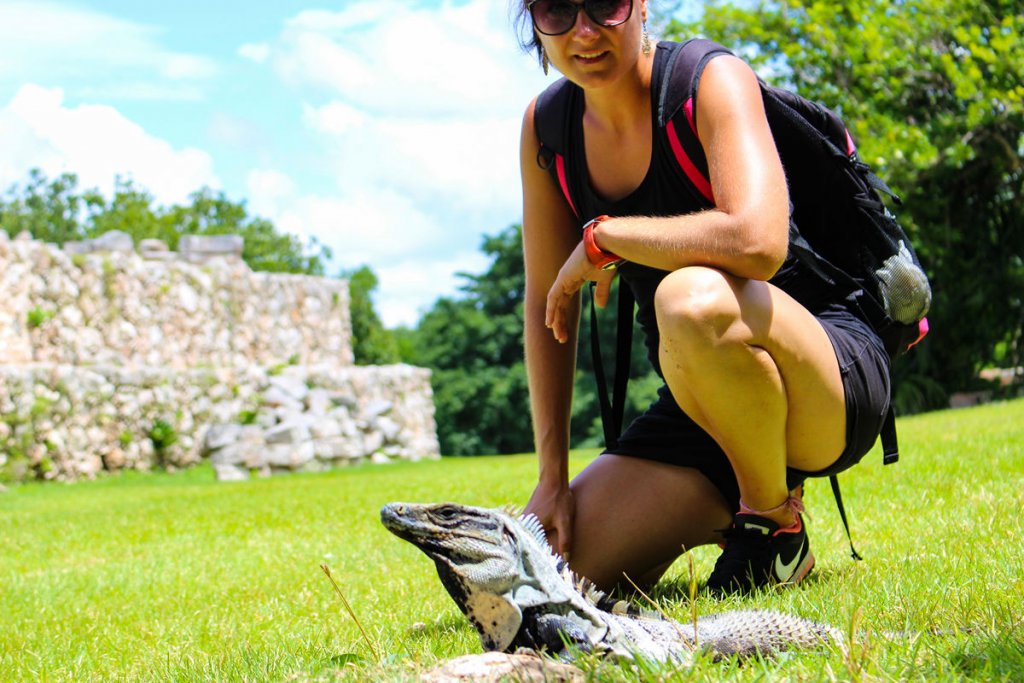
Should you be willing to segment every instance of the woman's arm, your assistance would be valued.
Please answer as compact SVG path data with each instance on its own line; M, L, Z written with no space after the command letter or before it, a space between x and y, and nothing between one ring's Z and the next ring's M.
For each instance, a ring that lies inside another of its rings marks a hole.
M545 321L548 293L560 270L580 243L576 219L547 172L539 167L536 160L539 146L534 129L534 101L524 115L521 137L521 170L523 190L523 236L526 277L524 312L524 343L535 443L539 459L538 484L525 510L536 514L549 533L553 546L563 554L569 552L574 508L568 486L568 457L570 416L576 361L576 343L579 319L579 298L578 291L566 299L565 318L573 322L566 325L563 343L556 339Z
M721 56L709 62L701 79L696 106L698 134L708 160L709 174L716 205L714 209L683 216L664 218L626 217L602 222L593 234L599 246L630 261L669 271L691 265L704 265L718 268L740 277L767 280L778 270L786 256L788 243L789 202L785 176L764 111L761 93L756 77L748 65L735 57Z

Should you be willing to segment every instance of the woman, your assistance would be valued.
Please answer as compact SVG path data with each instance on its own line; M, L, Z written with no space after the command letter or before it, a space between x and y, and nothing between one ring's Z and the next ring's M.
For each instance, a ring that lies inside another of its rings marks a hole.
M539 480L525 510L538 515L556 549L569 557L575 570L607 589L628 578L643 585L656 581L683 549L718 542L724 549L706 586L718 594L801 580L814 566L800 512L799 485L806 476L832 473L856 463L875 440L888 404L888 359L880 341L841 292L832 292L788 256L789 205L786 180L766 118L757 79L747 64L729 54L712 58L701 75L695 106L696 127L707 161L716 208L701 210L667 170L674 163L654 141L652 86L658 87L662 63L646 32L648 0L535 0L521 6L519 17L533 29L527 45L580 89L579 105L566 111L570 181L583 190L573 208L540 162L534 100L525 111L521 143L526 277L525 342L535 440L540 462ZM581 286L594 280L597 304L603 307L616 274L635 294L651 361L666 382L652 406L627 429L619 443L568 482L567 453Z

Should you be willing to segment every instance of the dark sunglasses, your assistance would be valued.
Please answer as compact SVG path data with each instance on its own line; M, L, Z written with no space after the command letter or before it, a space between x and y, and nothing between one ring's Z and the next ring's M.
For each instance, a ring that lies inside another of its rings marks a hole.
M604 27L613 27L625 23L631 16L633 0L584 0L580 4L569 0L533 0L528 5L534 26L540 33L551 36L564 34L574 27L578 13L582 9L595 24Z

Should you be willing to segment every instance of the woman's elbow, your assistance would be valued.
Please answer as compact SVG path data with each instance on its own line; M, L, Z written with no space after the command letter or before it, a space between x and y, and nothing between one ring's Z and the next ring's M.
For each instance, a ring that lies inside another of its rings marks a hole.
M744 276L753 279L766 281L775 275L782 266L788 254L788 241L789 233L787 220L784 226L777 225L765 226L763 221L759 221L759 226L748 243L751 247L744 253Z

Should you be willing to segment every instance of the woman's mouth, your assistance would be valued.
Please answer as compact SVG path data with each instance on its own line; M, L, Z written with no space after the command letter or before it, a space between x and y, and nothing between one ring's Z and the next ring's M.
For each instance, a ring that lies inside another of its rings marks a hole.
M603 59L608 53L607 51L600 51L602 52L582 53L575 55L575 59L579 62L585 65L595 64Z

